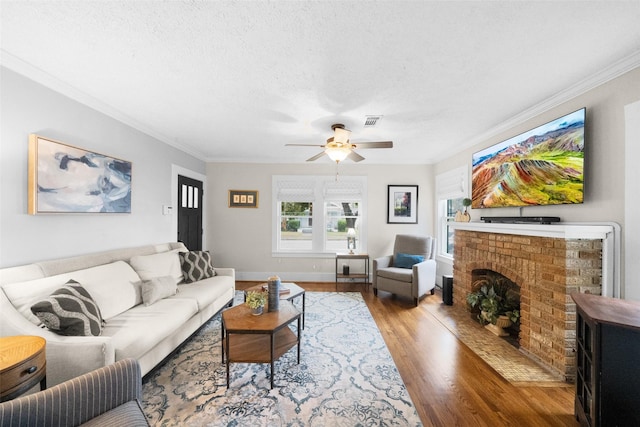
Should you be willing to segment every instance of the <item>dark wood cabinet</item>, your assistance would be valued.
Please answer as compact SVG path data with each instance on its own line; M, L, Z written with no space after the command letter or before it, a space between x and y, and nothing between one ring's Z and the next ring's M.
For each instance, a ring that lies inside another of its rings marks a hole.
M593 295L575 293L571 295L576 304L576 386L575 409L576 417L582 426L640 426L640 303Z

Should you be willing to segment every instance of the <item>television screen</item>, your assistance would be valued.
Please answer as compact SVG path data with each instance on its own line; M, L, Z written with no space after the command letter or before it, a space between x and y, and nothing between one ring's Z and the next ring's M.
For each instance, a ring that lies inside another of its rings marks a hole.
M584 186L584 128L586 108L578 110L476 153L472 156L472 208L515 207L582 203Z

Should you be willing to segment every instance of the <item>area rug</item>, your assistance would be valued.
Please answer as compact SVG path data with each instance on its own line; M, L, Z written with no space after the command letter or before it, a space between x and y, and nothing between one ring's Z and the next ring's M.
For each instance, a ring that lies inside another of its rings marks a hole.
M143 408L151 425L162 426L422 426L419 417L385 343L360 293L306 292L306 326L302 332L301 361L297 364L296 349L292 349L275 363L275 388L270 390L269 364L231 364L230 388L226 388L226 366L221 363L220 328L220 315L215 316L170 359L143 383ZM235 304L241 303L241 292L237 292Z
M463 343L487 363L504 378L516 386L564 386L568 385L557 375L552 373L532 360L522 353L507 339L498 337L479 324L466 309L442 304L423 304L431 314Z

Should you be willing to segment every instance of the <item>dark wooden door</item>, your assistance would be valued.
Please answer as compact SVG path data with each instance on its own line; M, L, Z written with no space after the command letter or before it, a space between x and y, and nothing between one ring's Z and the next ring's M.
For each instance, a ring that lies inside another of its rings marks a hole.
M183 176L178 175L178 241L182 241L189 250L202 250L202 240L203 230L202 226L203 210L203 182Z

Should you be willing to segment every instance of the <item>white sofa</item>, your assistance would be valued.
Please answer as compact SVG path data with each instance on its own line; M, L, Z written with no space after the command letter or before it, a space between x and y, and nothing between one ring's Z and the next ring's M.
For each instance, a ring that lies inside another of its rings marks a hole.
M52 386L120 360L132 357L139 362L143 376L147 374L221 309L232 303L235 291L235 269L214 267L215 276L190 283L178 283L176 293L145 306L142 299L142 283L155 278L174 277L176 283L182 280L179 253L188 251L182 243L165 243L103 252L0 269L0 336L35 335L46 338L47 384ZM30 307L67 283L71 278L86 288L99 308L105 323L99 336L63 336L46 329L32 312Z

